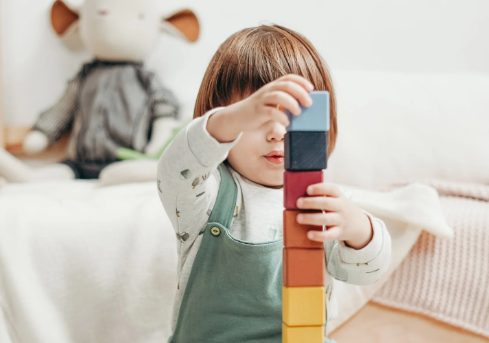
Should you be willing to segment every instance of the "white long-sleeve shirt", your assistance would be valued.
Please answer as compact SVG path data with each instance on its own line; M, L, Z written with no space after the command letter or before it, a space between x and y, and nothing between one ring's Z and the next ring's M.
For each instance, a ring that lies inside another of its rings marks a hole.
M194 260L203 236L198 234L206 225L217 196L220 182L220 176L217 166L226 159L229 152L240 138L241 134L231 143L220 143L210 135L206 129L208 119L217 109L213 109L200 118L195 119L181 131L160 158L157 173L159 196L176 232L177 240L179 282L174 304L172 319L172 330L174 332L182 299ZM330 241L324 243L327 263L325 277L325 287L327 303L327 319L331 320L337 316L337 305L334 293L332 278L358 285L369 285L379 280L387 269L391 253L391 239L383 221L364 211L369 216L373 229L373 236L368 245L359 250L348 247L343 241ZM256 183L242 176L235 169L230 168L238 189L236 208L229 232L236 238L245 241L256 243L275 240L283 236L283 189L270 188Z

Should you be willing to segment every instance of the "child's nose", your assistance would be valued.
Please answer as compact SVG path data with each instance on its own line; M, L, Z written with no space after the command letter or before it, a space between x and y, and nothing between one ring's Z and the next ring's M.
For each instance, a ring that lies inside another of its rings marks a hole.
M286 132L286 128L281 124L277 122L271 121L269 130L267 134L267 141L283 141Z

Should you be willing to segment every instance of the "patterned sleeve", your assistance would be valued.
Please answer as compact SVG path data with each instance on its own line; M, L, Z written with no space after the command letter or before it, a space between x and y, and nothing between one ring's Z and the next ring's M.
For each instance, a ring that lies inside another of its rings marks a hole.
M177 247L179 254L185 258L200 232L207 222L210 210L216 198L220 180L219 173L217 169L219 164L227 158L228 153L241 137L241 134L231 143L220 143L211 136L206 129L208 117L221 108L217 108L208 112L202 117L195 119L182 130L164 151L158 163L157 174L157 183L159 196L165 210L173 225L179 243Z
M73 121L74 115L78 106L78 97L80 85L79 76L68 82L67 89L59 101L51 108L41 113L34 125L32 129L44 133L48 138L50 145L57 141L62 134L70 129Z
M173 93L169 90L163 87L155 74L151 74L150 79L150 87L151 109L153 117L153 120L161 118L166 118L170 117L173 118L178 119L179 111L179 105Z
M364 211L369 218L373 229L373 236L368 245L361 249L357 250L346 245L344 241L332 241L324 243L326 255L326 260L328 272L336 279L348 283L358 285L369 285L378 281L385 273L389 265L391 254L391 239L388 231L383 221Z

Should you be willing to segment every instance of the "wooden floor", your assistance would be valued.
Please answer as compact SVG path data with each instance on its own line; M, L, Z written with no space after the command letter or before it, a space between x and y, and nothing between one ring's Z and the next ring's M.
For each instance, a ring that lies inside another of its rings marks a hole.
M409 313L401 310L392 309L378 304L370 302L358 313L346 323L329 336L339 343L448 343L488 343L489 339L471 333L466 331L421 315Z

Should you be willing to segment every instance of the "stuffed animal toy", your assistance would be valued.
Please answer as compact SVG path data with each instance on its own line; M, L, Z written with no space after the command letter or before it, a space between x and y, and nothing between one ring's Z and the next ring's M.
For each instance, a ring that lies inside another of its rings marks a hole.
M158 154L178 125L178 104L171 91L162 87L154 73L147 71L142 62L155 45L159 32L163 31L195 43L199 35L199 22L194 13L188 9L182 10L166 18L162 18L158 0L85 0L80 9L73 8L58 0L53 5L51 11L51 24L63 43L71 49L87 48L94 56L94 60L84 65L79 73L69 81L66 91L58 103L40 115L24 142L24 151L29 154L39 153L56 142L63 133L72 130L67 147L67 159L61 163L44 168L42 178L82 178L87 179L98 178L100 173L106 166L120 160L117 154L118 149L125 148L149 155ZM39 178L38 172L31 170L2 151L0 155L0 173L10 181L29 181Z

